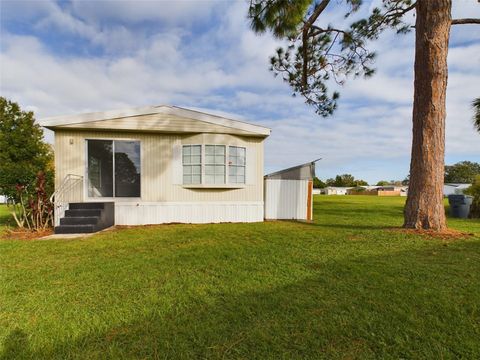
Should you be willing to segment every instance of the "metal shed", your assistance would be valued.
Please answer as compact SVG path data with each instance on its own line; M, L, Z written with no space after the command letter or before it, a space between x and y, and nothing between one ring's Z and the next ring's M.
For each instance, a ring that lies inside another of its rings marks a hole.
M264 177L265 185L264 199L265 213L265 219L269 220L278 219L285 219L311 221L313 218L313 179L315 176L315 163L321 159L316 160L269 174Z

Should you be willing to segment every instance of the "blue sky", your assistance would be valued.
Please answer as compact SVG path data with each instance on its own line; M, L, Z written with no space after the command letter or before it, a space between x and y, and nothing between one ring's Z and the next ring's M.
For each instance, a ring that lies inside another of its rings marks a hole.
M411 138L411 119L413 92L413 59L414 33L399 36L388 32L369 46L379 53L375 64L377 72L374 78L350 80L342 88L338 111L330 118L321 118L299 98L292 98L290 88L268 70L268 59L280 43L269 35L257 36L249 29L246 17L248 1L106 1L0 0L1 10L0 56L0 94L17 102L24 108L35 111L37 118L66 114L150 105L169 104L204 110L268 126L273 130L266 143L265 171L269 172L321 157L322 161L317 165L317 175L323 179L347 172L373 183L382 180L402 179L408 174ZM446 163L464 160L480 161L480 134L473 132L471 101L480 95L480 25L453 26L449 56L449 82L447 100ZM475 0L455 0L453 17L480 17L480 4ZM341 14L328 9L326 20L337 23L343 20ZM378 0L365 5L360 15L366 14ZM52 141L52 133L46 133L47 140Z

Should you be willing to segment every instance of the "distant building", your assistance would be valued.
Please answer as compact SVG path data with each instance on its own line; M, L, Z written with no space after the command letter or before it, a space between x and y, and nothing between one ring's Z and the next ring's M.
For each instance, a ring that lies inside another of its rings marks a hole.
M388 186L383 186L377 189L377 195L380 196L406 196L408 191L408 187L406 186L390 185Z
M443 192L444 196L452 195L456 195L463 194L464 190L465 190L471 186L471 184L451 183L446 183L448 184L444 184L444 187Z
M351 189L354 187L334 187L330 186L323 189L325 195L346 195L349 189Z
M354 188L347 190L347 195L365 195L386 196L406 196L408 191L408 187L406 186L389 185L385 186L373 186L367 185L369 186L358 186Z

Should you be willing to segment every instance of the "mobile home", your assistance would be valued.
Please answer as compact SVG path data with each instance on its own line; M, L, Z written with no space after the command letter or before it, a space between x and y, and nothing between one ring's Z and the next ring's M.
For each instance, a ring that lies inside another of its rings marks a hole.
M42 120L41 125L55 132L55 191L53 199L56 210L56 232L91 232L110 225L135 225L169 223L258 222L264 219L263 196L264 140L271 133L268 128L223 117L173 106L158 106L57 117Z

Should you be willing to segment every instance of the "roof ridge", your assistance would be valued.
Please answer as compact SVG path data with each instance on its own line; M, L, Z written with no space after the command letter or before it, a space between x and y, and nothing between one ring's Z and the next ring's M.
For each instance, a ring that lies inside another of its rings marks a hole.
M265 136L270 135L271 130L263 126L229 118L214 114L207 113L196 110L170 105L161 105L131 108L130 109L112 110L85 113L73 115L59 116L43 118L39 120L40 125L48 128L52 128L70 125L83 124L108 120L120 119L130 117L158 114L167 114L221 126L234 129L241 130L254 134Z

